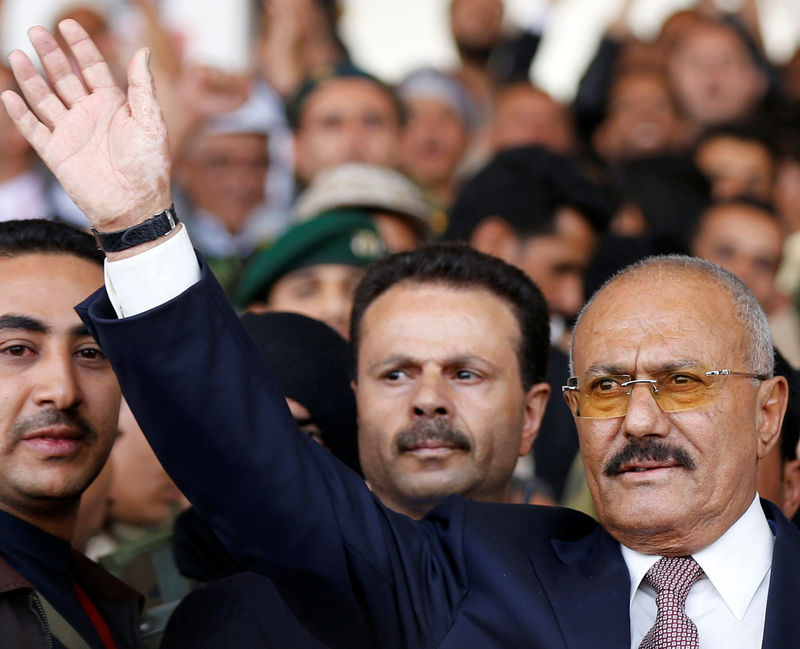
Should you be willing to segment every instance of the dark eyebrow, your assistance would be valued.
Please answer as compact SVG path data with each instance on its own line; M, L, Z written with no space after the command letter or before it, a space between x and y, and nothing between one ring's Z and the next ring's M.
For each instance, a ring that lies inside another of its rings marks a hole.
M372 364L369 369L372 370L388 367L404 368L423 364L425 360L401 354L394 354ZM492 362L487 359L477 355L463 354L465 355L456 355L441 360L442 367L450 368L461 367L467 367L477 363L484 365L495 366Z
M29 316L12 314L0 315L0 330L22 330L35 333L48 334L51 328L39 320ZM69 330L70 335L74 337L79 337L92 336L85 324L81 323L76 325Z
M370 365L369 370L374 370L390 366L406 367L419 364L421 361L405 355L399 354L393 354L387 357L383 358Z
M0 329L17 329L29 331L37 333L48 333L48 327L40 321L28 316L9 314L0 316Z
M85 324L76 325L70 329L70 334L75 337L82 337L86 336L93 337L89 331Z

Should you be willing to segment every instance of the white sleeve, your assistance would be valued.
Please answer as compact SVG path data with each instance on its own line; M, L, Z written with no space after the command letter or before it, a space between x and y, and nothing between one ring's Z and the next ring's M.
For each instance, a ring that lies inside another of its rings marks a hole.
M177 233L166 241L140 254L111 262L105 261L105 285L110 300L119 318L133 316L156 307L167 302L182 293L200 279L200 268L186 228L181 224Z

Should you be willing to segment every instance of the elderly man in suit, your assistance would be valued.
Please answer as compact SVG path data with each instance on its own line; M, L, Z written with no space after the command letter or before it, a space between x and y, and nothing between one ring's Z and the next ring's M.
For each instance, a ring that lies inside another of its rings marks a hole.
M786 402L786 381L772 375L769 332L755 299L733 278L709 264L677 258L651 260L616 277L591 301L576 328L572 376L565 388L578 426L589 482L603 527L576 513L563 510L447 499L419 522L383 508L358 477L297 431L275 384L206 267L196 262L185 231L165 210L170 204L168 147L142 51L131 60L128 99L115 86L95 47L76 23L66 21L59 26L80 67L81 81L46 30L34 28L30 35L56 92L52 91L21 52L11 53L12 65L33 112L13 92L2 95L11 116L92 221L107 253L107 287L81 306L82 315L113 363L128 401L166 468L232 551L255 570L273 577L293 611L333 646L424 647L699 647L759 646L770 649L791 645L800 630L791 602L800 582L800 536L775 507L756 501L756 464L775 442ZM450 286L453 295L474 289Z
M631 629L634 648L661 616L661 585L655 575L662 570L690 572L696 580L685 602L687 616L686 632L702 638L703 646L758 646L764 634L769 586L785 577L770 566L786 549L773 527L780 518L771 506L766 515L756 497L757 463L776 442L787 393L785 378L773 376L773 353L768 324L752 293L734 275L703 261L681 257L653 258L625 270L594 296L579 319L572 345L573 372L565 392L577 424L587 478L600 522L619 542L631 579Z

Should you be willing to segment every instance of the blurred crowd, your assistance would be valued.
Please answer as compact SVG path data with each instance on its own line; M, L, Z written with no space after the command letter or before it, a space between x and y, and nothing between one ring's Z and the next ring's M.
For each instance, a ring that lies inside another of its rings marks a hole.
M532 84L528 77L543 31L506 32L502 0L451 0L450 28L460 61L454 69L418 68L393 86L353 63L338 30L339 8L334 0L254 0L253 70L247 74L216 69L187 60L151 1L131 0L144 26L139 45L149 45L158 98L168 124L178 214L235 305L248 314L292 312L320 320L347 340L354 291L368 266L390 253L412 250L428 242L460 241L520 268L541 288L549 310L551 352L547 378L553 393L532 453L519 460L513 484L516 501L581 505L586 500L572 415L559 396L567 374L570 328L589 295L617 270L650 254L683 252L715 262L737 274L753 292L768 316L777 349L793 368L800 368L800 51L781 67L770 63L764 52L756 2L746 0L732 13L707 0L667 18L654 41L640 42L627 27L628 0L606 31L570 105L564 104ZM117 441L103 480L95 482L96 504L77 544L99 557L150 538L188 504L162 470L128 410L123 408ZM0 108L0 214L4 219L48 218L86 227L86 221ZM315 419L310 434L358 470L353 395L336 397L348 413L332 412L328 439L318 428L333 405L324 402L310 418L315 390L302 382L289 399L296 420ZM347 348L303 320L249 320L255 337L267 326L274 355L305 344L304 358L336 353L343 375L330 383L347 392ZM72 2L57 19L72 17L86 27L122 82L129 53L120 51L111 15L97 2ZM760 494L780 501L781 481L766 469ZM10 69L0 64L0 89L16 88ZM287 357L278 366L297 367L298 360Z

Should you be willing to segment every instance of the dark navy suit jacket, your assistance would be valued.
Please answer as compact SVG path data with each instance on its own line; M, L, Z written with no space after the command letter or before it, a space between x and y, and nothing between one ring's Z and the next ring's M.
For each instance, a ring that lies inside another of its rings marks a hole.
M166 469L231 552L248 568L271 577L292 609L311 631L334 647L458 648L627 649L629 645L629 576L617 542L591 519L571 510L471 502L456 496L447 499L420 523L388 510L368 491L363 481L320 446L298 432L280 392L218 285L205 268L201 281L170 302L138 316L118 320L102 289L78 308L80 313L114 366L128 402ZM800 588L800 534L770 507L776 538L764 647L771 649L793 646L800 635L796 596Z

